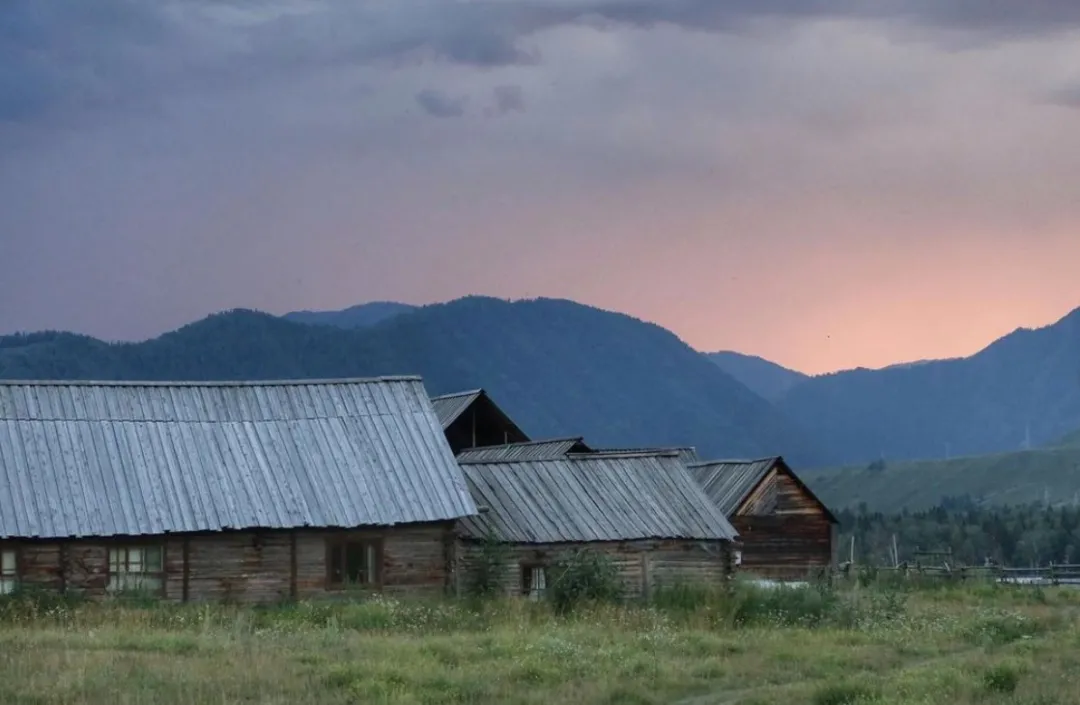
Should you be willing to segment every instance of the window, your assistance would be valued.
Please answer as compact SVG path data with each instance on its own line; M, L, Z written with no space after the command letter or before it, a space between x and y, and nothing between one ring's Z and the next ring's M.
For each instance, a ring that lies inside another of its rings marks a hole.
M379 585L381 581L381 543L376 540L337 540L328 542L328 584L334 587Z
M0 553L0 595L8 595L13 593L18 587L18 555L16 550L12 549L3 549Z
M533 600L537 600L543 597L546 590L546 574L544 566L533 564L524 564L522 567L522 594Z
M126 591L161 592L163 585L163 552L160 546L146 545L142 546L112 547L109 550L109 573L108 590L112 592Z

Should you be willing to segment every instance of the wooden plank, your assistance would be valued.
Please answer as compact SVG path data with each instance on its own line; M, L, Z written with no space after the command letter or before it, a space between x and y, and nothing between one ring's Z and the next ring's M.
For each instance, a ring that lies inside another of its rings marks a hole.
M182 602L187 603L190 598L190 538L185 535L182 542L182 594L181 598Z
M295 601L298 597L297 550L297 545L296 530L290 531L290 584L289 588L290 594L290 599Z

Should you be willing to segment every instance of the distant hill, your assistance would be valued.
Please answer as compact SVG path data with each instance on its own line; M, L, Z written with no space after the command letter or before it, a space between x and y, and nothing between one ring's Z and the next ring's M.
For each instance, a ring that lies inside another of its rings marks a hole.
M730 375L764 398L771 401L778 399L797 384L808 379L808 375L789 369L760 357L731 351L721 351L705 354L709 359Z
M353 306L342 310L332 311L312 311L306 310L287 313L282 317L287 320L300 323L318 325L328 325L344 328L362 328L371 326L398 315L415 310L415 306L398 302L378 301Z
M192 380L343 377L409 373L422 375L432 395L484 386L532 436L583 435L598 446L696 445L704 456L754 456L779 453L810 464L821 460L813 444L774 407L662 328L630 317L560 300L505 301L473 296L396 315L370 326L354 329L302 324L249 310L217 314L147 342L107 344L89 338L52 334L0 340L0 378Z
M1061 447L1080 448L1080 427L1062 437L1055 442L1052 447Z
M1051 504L1080 504L1080 447L1068 448L1047 448L1009 453L931 461L886 462L884 470L876 470L861 466L822 470L804 470L801 475L810 487L832 508L855 507L864 501L870 510L890 513L905 509L916 511L938 506L944 498L968 497L976 503L990 505L1014 505L1049 500Z
M1029 438L1031 446L1043 445L1080 426L1080 308L1050 326L1034 330L1022 329L1003 337L972 357L875 370L854 370L813 377L790 388L777 402L780 409L809 432L827 451L829 465L865 463L883 455L888 460L942 457L948 448L953 456L1005 452L1020 449Z

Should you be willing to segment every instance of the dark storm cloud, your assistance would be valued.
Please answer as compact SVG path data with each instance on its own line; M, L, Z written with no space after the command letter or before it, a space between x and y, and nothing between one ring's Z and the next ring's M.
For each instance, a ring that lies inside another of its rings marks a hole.
M251 3L240 0L191 0L173 3L132 0L7 0L0 4L0 125L75 117L84 110L144 105L158 94L187 89L223 88L320 66L395 64L433 60L480 67L533 64L542 59L527 39L536 32L575 22L643 27L667 24L700 31L735 31L748 21L759 19L853 18L898 21L924 27L968 32L990 40L1080 27L1080 1L1067 0L775 0L476 0L469 2L422 1L390 4L337 0L300 4Z
M434 117L444 118L459 117L465 113L465 104L468 99L464 96L452 96L438 90L429 88L418 92L416 96L416 101L424 112Z

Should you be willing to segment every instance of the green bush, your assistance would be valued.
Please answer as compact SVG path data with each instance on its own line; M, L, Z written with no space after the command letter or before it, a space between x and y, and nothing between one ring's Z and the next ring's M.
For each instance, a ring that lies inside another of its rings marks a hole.
M481 544L472 562L466 591L471 596L481 598L488 598L496 596L502 587L502 580L505 575L509 553L509 547L489 534Z
M552 606L557 613L567 614L583 603L616 602L620 600L622 593L618 571L613 561L607 555L583 549L579 549L560 556L551 566L547 588L547 593L551 600Z
M983 684L985 689L990 692L995 693L1010 694L1016 691L1021 675L1018 669L1008 664L999 664L987 670L983 677Z
M816 705L855 705L859 703L868 703L880 699L880 693L876 690L865 684L841 682L828 684L821 687L814 693L812 702Z

